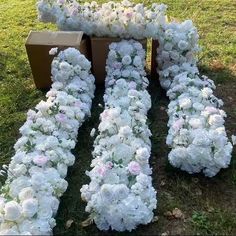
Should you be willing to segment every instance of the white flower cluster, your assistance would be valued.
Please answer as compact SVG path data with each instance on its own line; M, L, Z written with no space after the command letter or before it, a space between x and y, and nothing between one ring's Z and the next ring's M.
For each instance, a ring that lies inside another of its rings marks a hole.
M69 1L67 0L39 0L37 4L40 20L46 22L51 22L56 23L59 29L64 30L70 30L83 31L88 35L102 37L110 37L131 38L138 39L149 38L158 34L162 24L164 24L166 20L165 13L167 7L163 4L158 4L154 3L149 7L145 7L142 3L138 4L135 4L127 0L124 0L120 2L115 2L111 1L100 5L94 1L90 3L86 2L81 6L76 0Z
M202 171L207 176L211 177L217 174L221 168L227 168L231 159L232 145L228 140L225 129L224 120L226 113L219 108L223 105L223 102L215 97L213 93L215 86L213 81L204 76L200 77L197 65L197 59L196 55L199 50L197 29L193 25L192 21L188 20L181 23L172 22L166 23L157 38L159 43L157 50L157 55L158 70L162 87L167 90L167 95L171 101L168 108L169 121L168 126L170 127L166 142L172 149L168 156L170 163L174 166L191 173L197 173Z
M170 127L166 142L172 149L168 156L169 160L172 165L188 172L189 173L197 173L202 171L207 177L212 177L218 173L221 168L227 168L230 163L232 150L232 146L227 137L224 124L224 118L226 117L226 113L222 110L220 108L223 104L222 100L217 99L213 94L215 86L213 81L204 76L201 78L196 74L187 72L183 72L175 77L167 93L171 101L168 107L169 120L168 125Z
M145 58L145 52L140 43L133 41L124 41L110 44L110 50L107 61L106 91L104 97L105 109L101 115L101 122L98 128L100 133L96 138L94 143L93 160L91 166L93 169L85 174L90 177L91 181L89 185L84 185L81 189L82 199L87 201L86 211L90 213L90 218L95 221L97 227L101 230L107 230L110 228L113 230L122 231L126 230L130 231L140 224L147 224L153 219L153 211L156 207L157 202L156 197L156 191L152 186L151 169L149 165L149 160L151 148L151 143L149 138L151 133L147 125L147 113L151 105L150 96L147 91L148 81L144 70Z
M198 45L198 38L199 38L196 27L194 27L191 20L187 20L181 23L173 22L165 24L162 29L159 33L155 38L158 40L159 46L157 49L157 55L158 71L160 78L160 82L163 88L168 89L174 77L174 76L186 71L192 72L194 69L196 74L198 71L197 67L195 67L197 60L196 54L200 49Z
M90 73L90 62L76 49L70 48L59 53L52 63L52 76L53 84L51 89L47 94L47 101L42 101L37 105L35 110L29 110L27 114L27 120L20 130L22 137L18 139L14 147L16 152L11 161L8 170L8 176L5 185L1 188L0 207L0 235L44 235L51 234L51 230L55 225L55 221L54 217L57 211L59 204L59 199L65 191L68 184L65 179L68 166L73 165L75 158L71 152L75 145L78 129L83 122L86 116L90 115L90 109L95 88L94 83L94 78Z

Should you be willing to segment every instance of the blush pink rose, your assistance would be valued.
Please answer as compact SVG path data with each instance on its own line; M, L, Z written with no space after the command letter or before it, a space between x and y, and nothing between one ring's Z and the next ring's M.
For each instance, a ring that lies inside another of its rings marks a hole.
M65 122L67 117L65 116L67 115L61 113L59 114L58 114L55 116L57 121L61 123L64 123Z
M205 111L209 112L210 114L217 113L217 109L215 107L207 106L205 109Z
M106 163L106 167L109 169L112 169L113 167L113 163L109 161L109 162Z
M38 156L34 158L33 161L36 165L42 166L46 164L48 162L48 158L45 156Z
M129 83L129 88L132 89L136 89L137 85L136 83L132 81L132 82Z
M133 15L133 13L131 12L127 12L129 13L126 13L127 18L131 19Z
M106 174L107 168L104 166L102 166L98 168L97 171L99 174L99 175L104 176Z
M80 102L82 101L76 101L75 104L76 107L80 107L82 103Z
M177 120L173 123L173 127L175 131L179 131L182 127L184 123L184 120L181 118Z
M138 162L134 161L131 161L128 166L128 169L130 173L134 175L138 175L140 173L141 169L141 168Z
M122 65L121 63L117 62L113 64L113 68L116 69L121 69Z
M59 5L60 4L64 4L65 2L65 0L58 0Z
M108 110L104 110L102 114L101 112L101 115L100 115L102 119L107 119L105 118L109 117L109 113Z

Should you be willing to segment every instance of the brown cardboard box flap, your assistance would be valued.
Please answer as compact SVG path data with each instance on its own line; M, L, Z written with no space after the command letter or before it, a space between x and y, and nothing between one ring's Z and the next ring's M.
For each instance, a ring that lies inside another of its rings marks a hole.
M26 45L49 45L68 46L72 46L74 45L78 46L82 40L83 36L84 35L82 31L76 31L78 32L70 31L57 31L59 32L45 31L41 32L31 31L26 41Z
M69 47L77 48L81 53L85 55L87 59L91 60L90 43L89 38L82 32L76 31L57 31L59 32L45 31L41 32L31 31L27 39L25 44L34 80L36 87L40 89L46 89L50 88L51 84L51 64L54 57L53 55L49 55L50 48L58 47L59 51L63 50Z

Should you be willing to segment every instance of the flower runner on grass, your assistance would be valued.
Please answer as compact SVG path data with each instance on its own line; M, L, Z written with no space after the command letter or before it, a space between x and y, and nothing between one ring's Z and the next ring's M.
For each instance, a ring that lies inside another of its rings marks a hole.
M223 101L217 98L212 94L215 87L214 82L205 76L200 76L197 66L197 59L196 54L199 49L197 31L190 20L180 23L168 23L163 30L162 34L158 35L160 46L157 50L158 55L157 60L161 84L163 88L167 90L167 96L171 99L168 109L169 120L168 124L169 130L166 143L172 148L168 156L170 163L174 166L191 173L197 173L202 171L206 176L211 177L217 174L221 168L227 168L230 164L232 149L232 145L229 141L225 130L224 121L226 113L219 108L223 105Z
M82 199L87 201L86 211L90 214L90 219L95 221L97 227L101 230L107 230L110 228L117 231L132 230L136 228L139 224L146 224L152 221L153 215L153 211L156 207L157 202L156 197L156 192L152 186L151 169L149 165L149 160L151 149L151 143L149 138L151 133L147 125L147 113L151 106L150 96L147 91L148 82L144 68L145 64L145 52L140 43L132 40L111 44L107 62L106 90L104 95L105 109L100 116L101 122L98 128L99 133L94 142L93 160L91 164L92 170L85 173L90 177L91 181L89 185L84 185L81 189Z
M44 22L49 22L56 23L60 30L71 30L82 31L88 35L100 37L110 37L129 38L140 39L149 38L159 33L161 26L166 20L165 12L166 14L167 5L154 3L148 7L141 3L137 4L127 0L124 0L120 2L116 2L110 1L106 3L100 4L94 1L81 4L74 0L70 1L66 0L39 0L37 4L39 19Z
M215 86L213 81L204 76L201 78L196 74L185 72L175 77L167 93L171 101L168 107L169 123L168 121L169 130L166 142L172 149L168 156L169 160L172 165L188 172L189 173L197 173L202 171L206 176L211 177L217 174L221 168L227 168L230 164L232 149L232 145L228 140L224 124L224 119L227 115L224 111L219 108L223 105L223 101L217 98L213 95L213 90Z
M59 199L66 190L68 183L64 179L67 174L67 167L73 165L75 158L71 152L75 146L78 130L86 117L90 115L90 110L95 88L94 83L94 78L90 72L90 62L76 49L70 48L61 52L54 59L52 63L52 78L53 82L51 90L47 94L47 101L42 101L37 105L35 110L29 110L27 114L27 122L19 129L22 136L15 145L15 155L13 156L9 166L7 179L5 185L1 188L0 211L0 235L13 235L17 234L26 235L44 235L52 233L52 228L56 225L54 217L57 211L59 204ZM55 53L54 48L50 53Z
M174 22L170 22L163 25L163 27L155 37L158 41L159 45L157 49L157 61L158 65L157 72L159 75L160 82L162 87L167 90L169 87L174 77L182 72L188 71L193 72L199 72L195 65L197 61L197 54L200 50L198 43L199 36L196 28L191 20L187 20L180 23Z

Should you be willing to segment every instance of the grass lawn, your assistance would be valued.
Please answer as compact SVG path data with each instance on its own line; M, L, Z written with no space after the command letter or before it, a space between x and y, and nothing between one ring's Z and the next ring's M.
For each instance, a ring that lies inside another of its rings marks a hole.
M169 234L186 234L191 235L195 234L236 235L236 152L234 151L230 168L222 171L215 177L211 179L198 175L190 175L173 168L167 162L168 149L164 142L167 134L167 115L165 110L169 101L158 88L157 81L152 81L150 88L153 104L149 114L150 126L152 133L152 153L151 164L153 168L153 183L158 192L158 208L156 212L156 221L146 226L141 226L131 233L124 233L120 235L155 235L164 233ZM51 25L46 25L38 22L35 6L35 0L0 0L0 165L9 163L11 157L14 153L13 146L19 136L18 130L25 121L27 109L34 107L44 97L45 93L35 89L24 45L27 36L30 30L56 29ZM231 0L162 0L169 5L168 15L181 20L191 18L198 28L201 38L200 42L203 49L200 55L200 69L217 83L217 95L224 100L225 104L224 108L228 115L226 122L227 131L229 135L236 133L236 6L236 2ZM102 103L103 88L97 88L92 111L92 117L84 123L79 132L78 144L74 152L78 158L75 164L70 170L67 178L69 185L67 192L63 195L57 218L57 225L54 230L55 235L118 235L114 232L99 232L94 225L85 228L81 228L81 222L88 218L84 211L85 205L81 200L79 190L84 183L88 183L89 179L85 175L85 170L89 168L92 156L93 141L89 136L91 129L99 125L99 115L103 108L98 107L98 103ZM175 208L180 209L185 216L180 219L174 219L167 214ZM74 220L70 227L66 226L67 220ZM148 4L154 1L150 0L144 2ZM4 183L3 177L0 182Z

